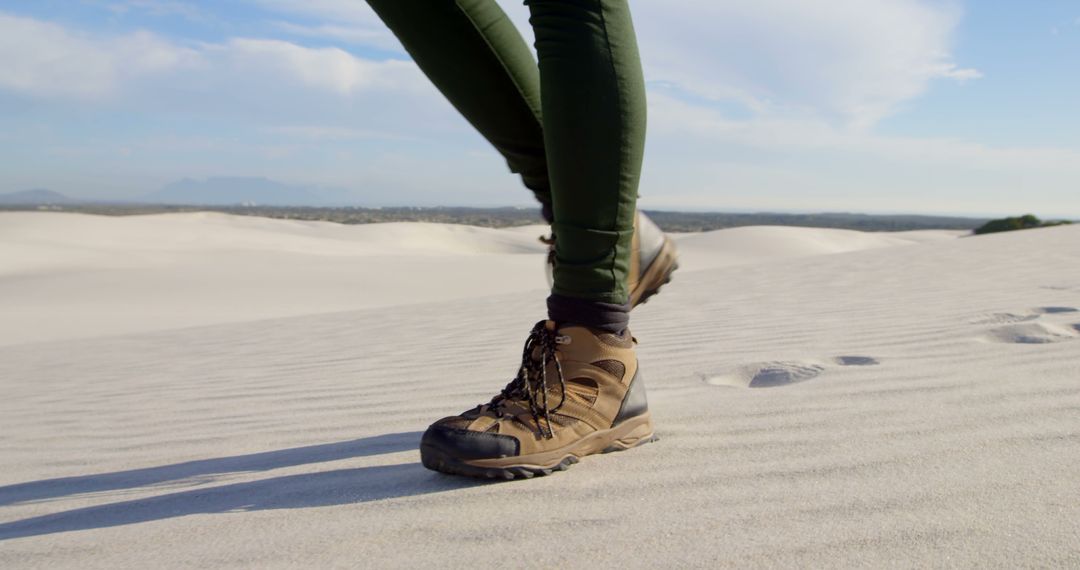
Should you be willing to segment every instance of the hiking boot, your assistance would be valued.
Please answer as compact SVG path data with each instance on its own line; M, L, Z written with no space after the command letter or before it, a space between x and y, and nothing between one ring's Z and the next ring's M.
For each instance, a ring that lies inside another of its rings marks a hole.
M653 440L653 428L634 350L635 341L628 330L619 335L572 325L560 326L549 320L537 322L526 341L518 374L504 389L489 402L458 415L444 418L431 425L423 435L420 446L422 463L427 468L445 473L496 479L527 478L565 469L587 455L628 449Z
M672 273L678 268L676 247L673 240L668 236L650 219L643 213L639 211L635 217L634 231L632 243L631 262L628 277L629 301L631 308L646 302L650 297L659 292L660 288L671 280ZM540 237L541 241L549 246L547 262L548 287L553 285L554 267L556 260L554 232L550 237Z

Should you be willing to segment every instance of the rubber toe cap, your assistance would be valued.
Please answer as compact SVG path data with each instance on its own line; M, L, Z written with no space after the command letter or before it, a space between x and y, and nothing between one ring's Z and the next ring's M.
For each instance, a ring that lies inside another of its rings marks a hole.
M493 459L518 455L520 447L517 439L511 436L433 425L423 434L421 441L421 453L427 448L436 450L440 453L459 460Z

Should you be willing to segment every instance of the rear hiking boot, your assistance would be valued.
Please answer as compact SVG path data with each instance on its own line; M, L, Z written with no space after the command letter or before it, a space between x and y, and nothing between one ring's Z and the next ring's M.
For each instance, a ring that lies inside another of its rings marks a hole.
M660 288L671 280L672 273L678 268L677 251L673 240L661 231L658 226L642 212L638 211L635 217L630 269L628 276L629 302L632 308L646 302L649 298L659 292ZM549 287L553 285L554 267L556 263L555 238L554 232L550 237L540 237L541 241L549 246L547 261L547 273Z
M527 338L517 376L489 402L457 415L441 419L430 426L422 437L420 447L422 463L427 468L444 473L494 479L527 478L565 469L587 455L628 449L654 439L653 425L648 411L644 384L639 371L634 349L635 341L628 331L618 335L575 325L558 326L552 321L539 321Z

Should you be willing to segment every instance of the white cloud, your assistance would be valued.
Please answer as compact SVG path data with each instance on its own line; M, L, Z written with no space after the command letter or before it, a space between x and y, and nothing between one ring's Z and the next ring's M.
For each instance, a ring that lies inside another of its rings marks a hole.
M409 138L395 133L365 129L352 128L334 125L283 125L281 126L266 127L261 130L268 134L290 138L317 141L344 141L364 139L388 139L405 140Z
M867 128L899 109L905 103L923 94L935 79L966 81L982 77L977 70L960 67L950 57L953 34L961 15L957 0L831 0L827 2L809 2L802 0L667 0L660 2L640 2L633 4L633 15L647 81L689 96L737 104L758 115L816 117L852 127ZM530 44L533 39L526 12L517 2L499 1Z
M982 77L979 71L957 65L950 56L953 33L962 13L957 0L835 0L828 2L807 2L803 0L670 0L634 3L633 12L647 80L654 85L666 85L669 91L693 98L735 103L760 116L813 117L854 128L869 128L927 90L933 80L971 81ZM316 25L285 24L282 29L298 35L326 37L391 50L398 45L366 3L352 0L251 0L265 8L318 21ZM530 45L534 41L527 8L517 0L497 0Z
M634 3L633 10L647 80L690 97L732 102L758 115L817 117L850 127L869 128L927 90L933 80L971 81L982 76L978 70L958 66L950 56L953 34L961 16L959 0L833 0L827 3L801 0L668 0ZM317 21L317 25L285 24L282 29L295 34L330 38L392 50L398 45L366 3L353 0L251 0L264 8ZM516 0L497 0L531 45L533 38L527 10Z
M945 65L940 71L938 76L941 77L955 80L959 82L964 82L985 77L981 71L970 68L959 69L952 65Z
M70 32L61 26L28 18L11 16L0 13L0 88L36 96L55 97L100 98L114 94L125 80L137 76L158 74L193 64L198 57L194 50L171 44L147 32L141 32L119 37L101 39Z
M347 96L366 90L407 90L417 87L419 83L415 66L410 62L394 60L372 61L356 57L339 48L310 48L279 40L252 39L240 38L231 40L224 44L207 45L204 49L204 56L241 74L288 79L313 89Z
M733 120L712 109L689 104L661 94L653 94L650 98L650 133L671 148L681 139L685 145L716 148L723 143L764 152L784 153L819 152L835 152L850 156L872 156L898 163L951 165L958 168L1001 169L1039 169L1047 172L1080 174L1080 150L1061 148L1004 148L945 138L907 137L885 136L842 128L820 119L764 118Z
M372 61L333 47L313 48L275 39L235 38L223 42L180 45L145 31L114 38L82 34L55 24L0 15L0 96L6 91L40 104L34 107L47 124L64 129L47 118L51 109L64 113L74 108L85 114L108 109L143 118L145 126L172 129L178 119L199 124L208 137L217 136L236 147L257 144L268 136L310 149L326 144L371 148L372 141L430 140L447 141L460 148L478 148L484 144L409 60ZM42 136L37 145L95 146L101 142L85 140L78 143ZM123 134L102 126L100 140L122 139ZM499 160L493 156L490 161L498 168Z
M734 120L711 108L690 104L663 94L650 94L650 130L641 190L645 206L669 208L769 208L774 209L936 212L995 214L1031 209L1053 216L1077 215L1080 209L1073 182L1080 179L1080 150L1067 148L995 147L969 141L944 138L886 136L839 126L819 118L761 117Z
M247 0L251 3L269 10L337 23L363 24L375 29L382 24L367 3L361 0Z
M328 24L318 25L302 25L285 21L273 23L274 28L291 35L326 39L352 44L376 47L380 49L398 51L400 47L399 43L389 31L382 27L377 28L352 25L353 26Z
M313 92L347 97L368 91L418 92L430 90L412 63L404 60L373 61L357 57L339 48L311 48L279 40L236 38L217 44L180 45L145 31L117 37L95 37L75 32L53 23L0 14L0 89L37 97L91 99L117 99L141 89L160 89L170 83L179 88L203 84L205 93L223 85L250 89L252 94L263 98L271 94L265 87L307 89Z
M115 14L122 15L134 11L138 11L153 16L161 17L166 16L179 16L192 21L200 21L204 19L204 14L197 6L185 2L170 0L123 0L123 1L105 3L105 7Z
M662 3L636 3L634 13L647 79L674 84L684 91L709 99L738 101L757 112L792 115L815 115L856 127L868 127L895 111L899 105L924 93L934 78L969 80L980 76L976 70L958 68L949 55L953 32L961 13L954 2L931 3L921 0L832 0L824 3L793 0L718 1L714 0L672 0Z
M247 0L263 8L290 16L312 21L318 23L303 23L295 21L280 21L270 24L275 28L283 32L297 36L319 38L403 53L397 40L366 2L357 0Z

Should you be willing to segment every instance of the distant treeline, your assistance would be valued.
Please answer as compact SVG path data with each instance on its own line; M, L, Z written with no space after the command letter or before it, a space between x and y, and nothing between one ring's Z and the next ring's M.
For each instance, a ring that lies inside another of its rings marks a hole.
M866 231L899 231L933 229L971 230L986 222L985 218L949 217L911 215L876 215L845 213L789 214L771 213L696 213L657 211L647 211L648 215L665 231L704 231L743 226L775 225L847 229Z
M300 207L278 206L186 206L175 205L86 203L82 204L59 204L32 206L0 205L0 210L64 211L103 215L129 215L211 211L239 215L261 216L269 218L335 222L345 224L360 224L403 221L463 224L498 228L544 223L537 209L527 208L411 207L366 208L358 207ZM647 214L665 231L694 232L753 225L775 225L851 229L865 231L898 231L928 229L972 230L990 221L985 218L946 217L911 215L875 215L844 213L794 214L770 213L700 213L645 210Z
M974 229L974 234L980 235L984 234L1055 226L1060 225L1071 224L1072 222L1064 220L1058 220L1044 221L1031 214L1026 214L1022 216L991 220L980 226Z

